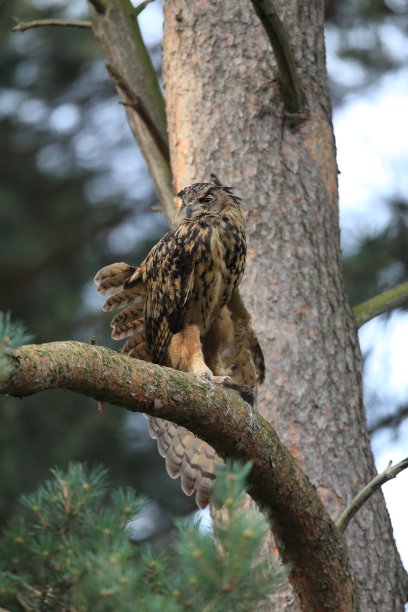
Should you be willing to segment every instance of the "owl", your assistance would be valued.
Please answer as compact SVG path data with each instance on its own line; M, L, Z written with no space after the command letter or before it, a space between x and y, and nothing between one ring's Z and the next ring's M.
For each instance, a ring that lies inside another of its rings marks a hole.
M112 320L112 338L120 339L131 336L121 351L126 355L192 373L201 378L238 388L244 398L252 401L255 385L263 379L263 356L248 314L240 299L237 289L245 269L246 244L243 219L238 197L233 194L230 188L208 183L196 183L178 192L181 204L172 229L155 245L138 268L121 262L101 269L94 279L100 294L111 295L104 304L104 310L122 309ZM190 496L195 491L198 506L202 508L207 505L215 476L215 466L220 460L213 449L184 428L159 418L148 417L150 435L157 439L159 452L165 457L168 473L174 478L180 476L183 491Z

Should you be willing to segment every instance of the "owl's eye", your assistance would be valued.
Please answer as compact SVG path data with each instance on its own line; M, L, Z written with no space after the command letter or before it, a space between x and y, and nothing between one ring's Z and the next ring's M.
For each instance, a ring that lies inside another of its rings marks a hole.
M200 202L205 203L209 203L213 201L214 197L215 196L209 195L207 196L202 197L204 198L200 198Z

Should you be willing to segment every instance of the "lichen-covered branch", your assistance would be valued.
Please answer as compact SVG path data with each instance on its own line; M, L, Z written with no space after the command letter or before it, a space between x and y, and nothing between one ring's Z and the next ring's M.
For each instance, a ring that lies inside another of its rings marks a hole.
M213 446L221 456L254 462L249 480L250 493L255 501L269 513L272 528L279 544L283 560L292 564L291 580L306 611L331 610L347 611L356 609L345 544L322 504L315 490L269 424L234 392L198 379L192 375L125 357L106 348L75 342L56 342L42 345L28 345L4 353L0 358L0 392L16 396L26 396L51 388L59 388L81 393L95 399L168 419L185 426Z
M306 99L301 84L294 58L289 37L285 28L277 13L272 0L251 0L256 13L261 21L272 46L279 71L279 74L283 89L285 104L289 113L293 115L292 120L303 120L306 107Z
M42 19L26 22L21 22L17 20L15 24L12 29L13 32L23 32L30 29L42 27L70 27L90 29L91 27L91 22L89 21L73 19Z
M408 306L408 281L393 288L375 296L352 308L359 328L372 319L384 313L403 306Z
M373 478L355 497L342 513L336 522L336 526L343 534L352 519L358 511L371 496L376 491L386 482L394 478L402 471L408 468L408 457L392 467L391 462L384 471Z
M157 76L144 43L137 20L138 9L132 6L130 0L104 0L103 7L95 8L95 2L89 2L91 21L94 33L100 44L112 72L120 76L120 80L114 79L118 94L125 107L130 127L147 163L159 197L162 209L168 220L172 220L174 213L174 194L168 157L165 152L168 148L167 123L164 102ZM144 115L140 114L140 109L144 109ZM155 127L152 135L151 126ZM129 97L134 101L131 105ZM148 112L148 121L145 120Z

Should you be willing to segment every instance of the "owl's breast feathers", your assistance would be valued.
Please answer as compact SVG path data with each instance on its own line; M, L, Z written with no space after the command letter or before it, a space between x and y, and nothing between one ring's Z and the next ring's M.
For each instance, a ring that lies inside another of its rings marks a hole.
M141 266L143 281L146 287L145 320L146 340L154 362L162 363L172 336L191 324L198 325L202 336L206 333L220 310L228 301L244 275L246 248L242 217L237 204L236 210L219 215L205 215L193 220L184 220L173 230L167 233L151 251ZM125 284L125 288L131 286L134 281L134 275Z

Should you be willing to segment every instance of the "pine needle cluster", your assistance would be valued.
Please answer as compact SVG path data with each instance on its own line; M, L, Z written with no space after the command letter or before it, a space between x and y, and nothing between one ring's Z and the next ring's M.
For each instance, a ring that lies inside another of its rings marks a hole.
M199 523L179 522L175 546L162 555L152 552L140 545L134 546L130 540L131 519L142 511L146 500L129 489L118 489L109 494L109 483L106 470L98 466L88 470L83 464L71 464L65 472L59 469L51 470L52 478L40 486L34 493L22 496L21 502L28 511L28 518L16 518L7 526L0 540L0 607L9 611L19 610L116 611L179 612L185 610L207 610L213 612L229 610L256 610L278 584L285 569L273 567L260 556L261 546L268 529L267 522L261 515L244 510L240 502L249 466L230 466L219 473L214 497L219 511L210 531L204 532Z
M34 337L28 333L23 323L19 321L12 321L11 318L10 312L4 312L0 311L0 352L7 353L18 347L28 343L33 340Z

